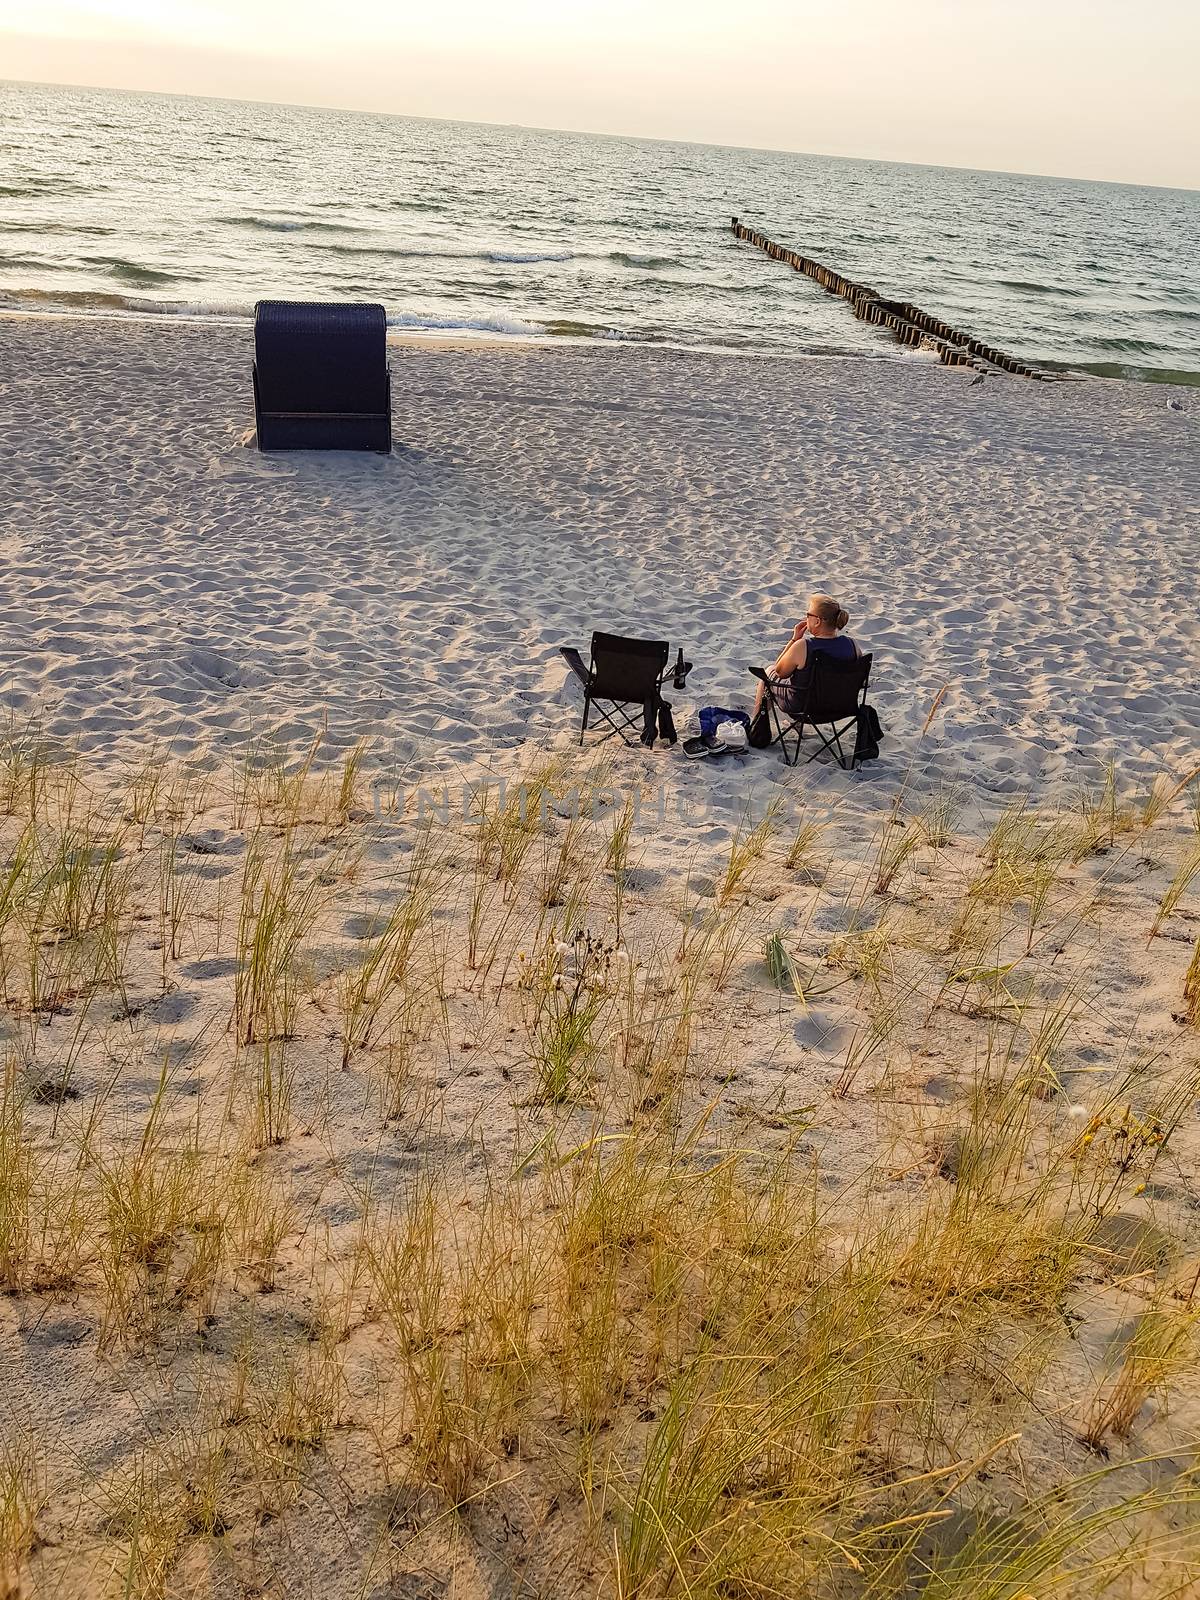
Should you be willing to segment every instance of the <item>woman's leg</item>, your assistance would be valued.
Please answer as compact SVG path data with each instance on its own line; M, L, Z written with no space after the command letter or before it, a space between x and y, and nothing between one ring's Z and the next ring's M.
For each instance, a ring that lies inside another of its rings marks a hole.
M767 748L773 741L774 725L770 711L771 698L777 699L780 692L776 679L769 672L767 680L759 680L748 737L752 747L758 749Z
M768 689L770 687L776 707L782 712L790 711L793 691L789 680L777 678L768 668L767 673L767 681L759 680L755 700L753 716L757 716L766 706Z

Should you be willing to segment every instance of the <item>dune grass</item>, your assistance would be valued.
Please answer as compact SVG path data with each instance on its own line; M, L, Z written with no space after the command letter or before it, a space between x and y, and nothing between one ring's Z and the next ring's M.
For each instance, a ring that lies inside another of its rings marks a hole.
M1200 959L1163 938L1172 989L1155 1024L1182 1044L1146 1052L1095 1025L1108 997L1096 972L1115 939L1144 951L1146 925L1106 924L1097 886L1153 833L1168 879L1143 897L1161 932L1194 878L1186 785L1166 781L1137 803L1110 777L1061 815L1012 806L980 840L958 832L962 795L891 815L866 842L839 843L837 820L744 819L701 877L645 888L633 806L584 815L565 801L572 770L557 758L443 824L362 808L363 747L326 772L312 747L293 765L263 753L225 774L182 774L149 760L119 783L46 751L31 734L5 747L0 957L6 1025L0 1101L0 1284L14 1344L68 1316L75 1330L60 1380L15 1361L0 1461L0 1593L164 1595L274 1592L295 1584L313 1539L336 1568L335 1594L403 1593L413 1574L474 1569L475 1592L728 1600L789 1594L847 1597L1177 1594L1195 1510L1196 1255L1147 1197L1192 1156ZM85 1397L120 1369L135 1393L138 1427L106 1442L101 1399L81 1431L59 1438L56 1382ZM1096 1309L1120 1306L1133 1329L1118 1360L1098 1372L1079 1335ZM925 1091L935 1073L955 1076L949 1102ZM1161 1453L1172 1465L1149 1478L1137 1463Z

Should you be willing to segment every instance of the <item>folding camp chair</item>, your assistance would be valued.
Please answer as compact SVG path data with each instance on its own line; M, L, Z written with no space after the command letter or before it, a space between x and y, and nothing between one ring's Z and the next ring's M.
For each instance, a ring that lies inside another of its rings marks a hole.
M804 671L804 681L794 686L799 708L789 713L781 707L775 693L777 687L762 668L750 668L751 673L764 684L773 734L770 744L779 744L786 764L797 765L805 728L811 728L820 742L807 759L811 761L824 750L832 750L843 768L853 768L857 758L853 749L848 761L841 743L842 736L850 732L857 733L858 713L864 704L872 660L870 653L843 662L814 651L810 664Z
M657 712L670 654L669 642L633 639L597 632L592 635L590 666L585 666L578 650L565 646L560 651L584 688L583 717L579 743L583 744L593 706L609 727L600 742L617 733L629 746L637 742L629 737L627 730L643 728L648 704Z

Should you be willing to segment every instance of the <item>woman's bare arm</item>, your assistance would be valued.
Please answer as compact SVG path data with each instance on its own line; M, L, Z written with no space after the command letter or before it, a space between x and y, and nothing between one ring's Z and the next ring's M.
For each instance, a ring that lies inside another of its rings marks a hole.
M773 671L776 676L783 677L803 669L807 663L807 639L801 625L775 662Z

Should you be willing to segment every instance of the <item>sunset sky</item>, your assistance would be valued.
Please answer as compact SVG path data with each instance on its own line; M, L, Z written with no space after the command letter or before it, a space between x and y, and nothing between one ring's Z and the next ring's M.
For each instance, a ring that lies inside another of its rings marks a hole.
M1200 185L1200 3L1185 0L926 0L489 0L360 0L346 7L304 0L12 0L0 0L0 77L339 106L401 113L1194 187Z

